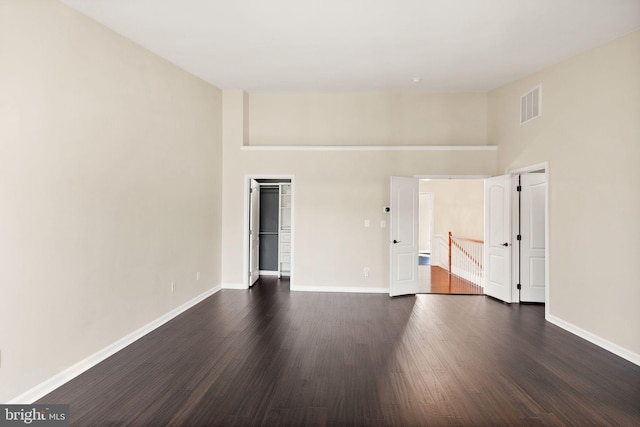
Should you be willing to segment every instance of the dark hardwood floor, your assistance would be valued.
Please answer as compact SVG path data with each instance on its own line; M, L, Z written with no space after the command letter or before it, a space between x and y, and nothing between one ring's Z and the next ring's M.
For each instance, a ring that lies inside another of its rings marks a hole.
M262 280L249 291L222 290L42 399L40 403L70 403L72 425L145 426L426 426L447 426L640 425L640 367L622 359L544 321L544 306L507 305L482 296L423 295L394 298L377 294L289 293L287 281Z

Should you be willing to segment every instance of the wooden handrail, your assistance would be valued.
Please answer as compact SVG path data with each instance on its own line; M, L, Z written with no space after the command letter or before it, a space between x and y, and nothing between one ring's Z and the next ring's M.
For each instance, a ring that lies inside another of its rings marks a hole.
M484 241L482 240L473 239L460 237L454 237L459 240L467 241L471 242L484 244Z

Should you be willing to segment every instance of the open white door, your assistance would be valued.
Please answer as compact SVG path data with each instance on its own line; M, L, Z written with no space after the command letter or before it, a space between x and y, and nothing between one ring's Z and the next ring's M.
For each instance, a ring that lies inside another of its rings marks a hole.
M485 294L509 303L512 301L511 278L511 186L512 176L505 175L485 179L485 228L484 232L485 238L484 256L485 260Z
M390 230L391 246L390 253L391 257L390 268L390 296L413 294L417 293L419 285L418 268L418 249L419 237L418 233L419 211L419 200L418 196L419 184L417 179L413 178L391 176L390 216Z
M545 302L545 228L546 178L544 173L530 173L520 175L521 190L520 195L520 232L521 236L520 247L520 301L525 302Z
M260 215L260 188L259 183L253 179L250 182L250 215L249 228L250 242L250 263L249 286L251 286L259 279L259 237Z

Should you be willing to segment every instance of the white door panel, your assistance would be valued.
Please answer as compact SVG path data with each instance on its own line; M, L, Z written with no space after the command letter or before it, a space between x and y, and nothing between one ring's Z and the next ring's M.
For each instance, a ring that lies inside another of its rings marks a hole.
M485 179L485 287L485 294L506 302L511 302L511 221L510 211L511 203L511 176L506 175Z
M398 177L391 177L390 220L391 247L390 252L391 257L390 268L390 296L413 294L417 293L419 284L418 271L418 249L419 237L418 233L419 213L418 180L414 178Z
M260 214L260 187L258 182L252 179L250 185L250 228L249 232L250 236L250 273L249 286L251 286L259 279L259 236Z
M545 215L546 193L546 179L545 174L538 173L520 175L521 192L520 197L520 232L521 236L520 247L520 279L521 287L520 300L526 302L545 302Z

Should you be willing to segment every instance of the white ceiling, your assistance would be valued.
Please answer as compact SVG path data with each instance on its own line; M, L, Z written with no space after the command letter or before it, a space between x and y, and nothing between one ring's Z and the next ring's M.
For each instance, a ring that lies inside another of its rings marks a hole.
M530 74L573 55L640 28L640 0L61 0L67 4L197 76L222 89L243 89L250 92L263 91L421 91L436 92L485 91ZM423 80L417 84L411 80L418 76Z

